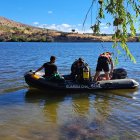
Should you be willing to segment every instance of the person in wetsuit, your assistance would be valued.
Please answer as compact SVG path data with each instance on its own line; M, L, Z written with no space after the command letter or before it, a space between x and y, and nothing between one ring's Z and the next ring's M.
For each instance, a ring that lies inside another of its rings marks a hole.
M79 60L74 60L76 61L72 64L71 69L71 76L73 80L81 81L85 80L83 78L83 69L85 68L89 68L88 64L85 62L84 61L82 58L77 59Z
M96 81L97 81L100 75L100 72L103 70L105 74L105 80L107 80L111 79L111 76L113 72L114 67L113 62L111 57L111 53L110 52L106 52L101 54L100 55L98 58L98 60L96 68L96 72L93 80ZM109 71L109 63L111 66L110 73Z
M75 76L79 75L80 67L83 67L84 66L84 62L82 58L77 59L79 60L74 60L76 61L72 64L71 69L71 75L74 79L75 77Z

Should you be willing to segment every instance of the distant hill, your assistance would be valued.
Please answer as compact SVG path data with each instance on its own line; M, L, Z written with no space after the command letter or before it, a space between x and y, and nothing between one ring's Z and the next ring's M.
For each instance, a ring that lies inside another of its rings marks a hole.
M3 26L13 27L22 28L26 27L30 27L32 26L28 26L28 25L17 22L14 21L6 18L5 17L1 17L0 15L0 25Z
M0 31L3 32L9 31L10 28L11 30L10 31L15 29L24 30L31 30L33 32L37 32L45 30L44 29L29 25L18 22L8 19L4 17L1 17L0 15L0 28L1 26ZM55 30L51 30L47 29L47 31L55 32Z
M47 29L40 28L28 25L18 22L8 19L4 17L1 17L0 15L0 41L53 41L53 36L56 36L61 34L58 31Z
M71 33L58 31L54 30L40 28L28 25L18 22L0 16L0 41L11 42L48 42L93 42L108 41L112 41L112 39L111 35L98 36L94 36L91 34L83 34L72 32ZM138 38L130 38L129 41L139 41Z

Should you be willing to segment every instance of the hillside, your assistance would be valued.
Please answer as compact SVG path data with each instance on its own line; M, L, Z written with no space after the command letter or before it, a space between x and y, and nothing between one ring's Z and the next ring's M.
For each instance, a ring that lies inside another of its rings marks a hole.
M90 34L69 33L65 32L61 32L54 30L40 28L28 25L18 22L0 16L0 41L10 42L8 41L15 42L19 41L24 42L89 42L106 41L112 41L112 37L110 36L94 36ZM138 41L138 38L130 38L129 41Z

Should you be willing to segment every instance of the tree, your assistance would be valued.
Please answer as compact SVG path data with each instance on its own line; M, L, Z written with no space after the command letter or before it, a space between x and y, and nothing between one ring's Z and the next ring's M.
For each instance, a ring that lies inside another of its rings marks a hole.
M75 29L70 30L74 33L75 31Z
M91 30L92 29L94 34L96 34L100 32L100 25L102 21L102 19L107 19L105 18L109 15L107 14L111 15L113 20L112 23L109 22L108 24L112 24L115 28L114 33L112 36L113 42L114 40L113 48L117 49L118 53L121 51L118 48L118 42L120 42L120 45L122 48L126 53L126 54L130 59L132 61L135 63L136 61L134 57L131 53L127 44L127 40L129 36L129 30L132 37L134 37L136 36L136 29L135 22L140 22L140 4L139 6L140 0L98 0L98 12L96 19L95 24L91 26ZM84 21L83 25L84 27L85 22L90 11L92 11L93 6L94 4L97 0L92 0L92 2L90 8L89 8ZM117 61L117 56L116 59ZM140 24L138 25L140 26ZM140 27L139 28L140 31Z

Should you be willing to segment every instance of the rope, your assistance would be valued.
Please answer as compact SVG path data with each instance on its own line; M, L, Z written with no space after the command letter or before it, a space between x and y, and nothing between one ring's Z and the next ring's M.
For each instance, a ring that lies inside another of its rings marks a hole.
M89 9L88 10L84 20L82 28L84 28L85 23L87 19L89 12L92 11L93 4L95 0L92 0L92 3Z
M93 15L92 10L91 8L91 27L92 25L92 21L93 19L92 18L92 13Z

